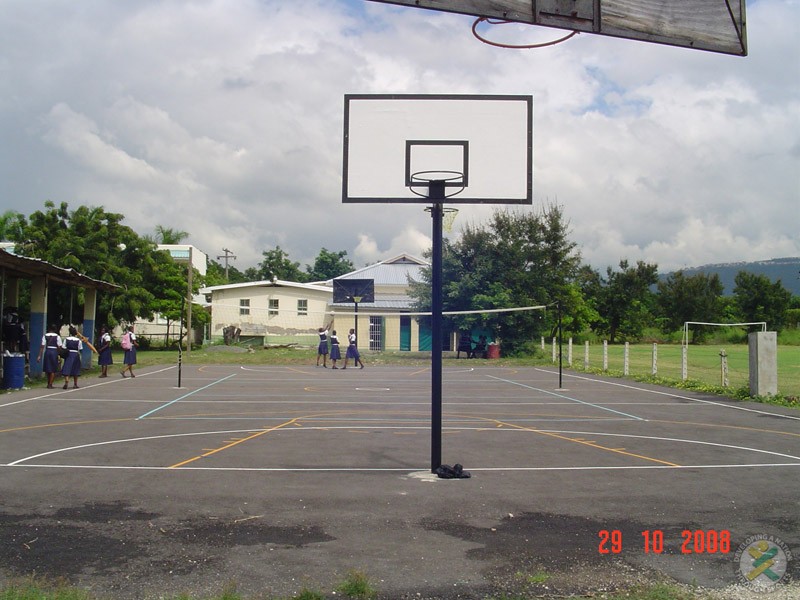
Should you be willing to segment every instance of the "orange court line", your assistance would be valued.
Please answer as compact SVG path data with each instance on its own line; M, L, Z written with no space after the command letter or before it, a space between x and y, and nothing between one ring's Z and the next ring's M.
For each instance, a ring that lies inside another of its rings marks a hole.
M198 460L217 453L253 439L295 423L300 417L297 417L274 427L260 431L250 436L228 443L220 448L214 449L205 453L175 464L168 467L171 469L175 469Z
M680 467L681 465L646 456L633 453L618 449L611 448L577 438L572 438L554 433L539 430L521 426L510 423L504 423L507 425L519 429L552 437L563 440L581 444L598 449L658 463L674 467Z

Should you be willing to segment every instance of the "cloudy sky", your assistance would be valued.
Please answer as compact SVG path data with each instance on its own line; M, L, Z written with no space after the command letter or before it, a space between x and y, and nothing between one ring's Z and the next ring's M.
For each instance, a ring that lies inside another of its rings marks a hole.
M343 98L346 93L485 94L531 94L534 98L534 205L523 210L539 210L547 202L562 205L585 262L602 270L623 258L656 262L662 272L685 266L800 255L800 0L747 0L749 56L745 58L583 34L552 48L519 51L495 48L477 41L470 31L473 18L357 0L5 0L0 3L0 209L32 213L48 201L97 206L126 215L126 223L141 234L152 234L157 224L190 232L189 241L215 259L227 247L239 257L232 264L242 270L258 263L262 252L278 245L304 266L321 250L346 251L357 267L404 252L419 255L430 245L430 219L421 205L341 204ZM561 35L556 30L511 25L488 34L531 43ZM463 205L454 225L484 222L495 207Z

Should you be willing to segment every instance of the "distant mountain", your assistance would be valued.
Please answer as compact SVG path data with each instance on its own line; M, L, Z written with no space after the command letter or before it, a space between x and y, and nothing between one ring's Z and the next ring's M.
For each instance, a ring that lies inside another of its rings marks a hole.
M788 257L762 261L714 264L682 269L685 275L689 276L701 273L718 275L724 287L724 295L732 295L735 287L735 278L738 272L743 271L760 275L764 275L774 282L780 280L783 286L794 295L800 296L800 257ZM661 276L662 280L667 278L670 273Z

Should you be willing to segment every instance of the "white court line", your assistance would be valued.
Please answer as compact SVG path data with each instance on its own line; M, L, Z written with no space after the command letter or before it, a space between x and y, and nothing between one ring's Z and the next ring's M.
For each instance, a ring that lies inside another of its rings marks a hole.
M680 395L676 393L647 389L628 384L565 373L565 376L583 380L621 387L654 394L668 396L721 407L777 417L796 420L800 420L800 416L786 415L727 404ZM550 373L555 372L544 369L536 368L538 371Z
M28 468L117 470L166 471L172 473L199 471L228 472L339 472L349 473L370 472L393 472L397 473L430 472L430 467L386 468L352 467L244 467L195 467L186 466L176 469L160 466L125 466L103 465L66 465L26 464L21 467ZM602 466L557 467L470 467L468 471L495 472L583 471L665 470L712 469L800 467L800 463L752 463L750 464L688 465L669 466L661 465ZM14 466L0 464L0 468Z
M4 404L0 404L0 408L42 399L48 399L70 393L74 392L74 387L67 390L60 389L59 391L53 390L52 392L37 396ZM87 389L117 383L122 383L122 379L110 378L109 381L100 382L81 386L77 389ZM177 367L171 366L157 371L142 373L136 377L145 377L157 374Z
M183 395L152 410L138 417L137 420L141 420L163 409L168 407L177 402L194 394L217 384L225 381L235 376L235 373L218 380L198 389Z
M543 393L572 401L598 409L610 412L639 421L644 421L647 420L637 416L607 408L603 406L584 401L564 395L534 387L511 380L493 376L487 374L487 377L497 380Z
M757 453L796 460L795 466L800 466L800 457L767 450L696 440L627 434L605 433L591 431L510 429L500 429L488 426L483 428L446 427L445 430L462 431L466 429L489 431L500 431L506 433L549 433L592 436L600 436L661 441L702 445ZM183 433L104 441L57 449L23 458L1 466L16 466L38 458L64 452L108 445L173 438L212 435L222 435L264 432L264 428L243 430L231 430ZM427 427L411 427L354 425L356 426L307 426L281 430L282 433L305 433L311 431L326 431L338 429L347 430L361 429L404 430L415 429L427 431ZM694 467L690 465L680 465L684 468Z

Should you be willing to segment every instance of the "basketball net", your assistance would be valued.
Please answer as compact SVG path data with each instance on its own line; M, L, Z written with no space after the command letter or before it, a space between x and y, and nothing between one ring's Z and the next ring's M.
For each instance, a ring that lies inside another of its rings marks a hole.
M453 225L459 211L455 208L449 208L445 207L441 210L443 211L442 220L442 227L444 232L448 233L452 232Z

